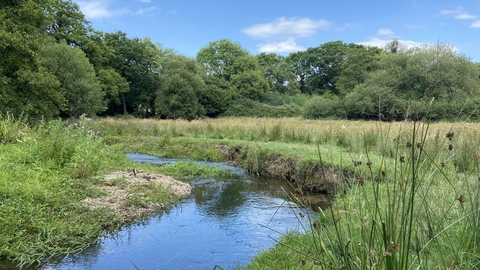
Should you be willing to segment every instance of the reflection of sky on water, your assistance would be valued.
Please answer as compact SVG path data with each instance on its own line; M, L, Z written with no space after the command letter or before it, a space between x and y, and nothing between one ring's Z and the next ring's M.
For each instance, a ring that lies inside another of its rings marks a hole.
M304 231L297 217L300 210L292 203L284 200L284 190L289 191L289 185L283 181L271 179L253 179L241 172L240 176L220 179L193 179L190 183L193 187L192 194L178 205L173 207L166 213L161 213L142 222L124 229L113 238L105 238L82 254L69 257L57 265L49 265L44 269L136 269L136 266L141 269L213 269L217 264L226 269L231 269L238 265L246 264L256 253L274 244L273 238L278 239L282 233L292 230ZM142 155L143 160L154 160L154 158Z

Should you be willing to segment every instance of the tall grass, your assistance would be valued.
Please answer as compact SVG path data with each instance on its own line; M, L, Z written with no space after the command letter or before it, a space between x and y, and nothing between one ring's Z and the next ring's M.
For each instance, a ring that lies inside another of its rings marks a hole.
M84 116L70 124L59 121L42 122L32 127L22 119L16 119L10 116L1 116L0 124L3 130L0 146L0 258L13 260L19 268L31 265L40 266L43 261L58 256L74 253L86 247L106 232L117 229L122 223L122 218L104 210L88 211L79 203L83 198L99 196L98 190L90 188L98 182L92 177L104 172L125 167L129 164L127 158L113 148L106 146L97 131L88 129L88 121Z
M478 149L476 137L462 136L452 131L453 126L441 137L438 132L431 136L431 126L424 123L410 123L397 131L397 135L393 137L391 132L379 134L379 152L382 157L380 161L369 159L373 154L368 146L371 134L364 133L365 149L363 162L355 161L355 181L358 185L350 189L345 185L344 192L337 195L331 207L321 211L315 219L309 220L311 227L306 229L303 235L293 233L283 236L274 250L260 253L246 269L262 269L267 265L272 268L298 268L305 264L309 268L332 269L480 269L480 181L478 167ZM319 149L319 161L324 154ZM344 179L345 184L353 179ZM396 142L389 146L390 141Z

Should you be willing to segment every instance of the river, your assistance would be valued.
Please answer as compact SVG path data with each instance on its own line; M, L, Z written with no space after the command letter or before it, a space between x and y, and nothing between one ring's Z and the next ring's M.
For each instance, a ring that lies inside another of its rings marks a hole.
M221 163L201 163L210 166L216 166L232 170L236 173L233 177L211 178L197 178L186 181L192 186L192 194L168 209L151 216L147 219L125 227L112 237L105 237L80 254L69 256L59 262L45 265L43 270L59 269L196 269L230 269L247 264L257 253L273 245L285 233L290 230L303 231L308 227L306 219L299 216L300 211L309 217L310 208L300 207L287 199L285 194L293 192L291 186L283 180L254 177L246 174L241 169ZM156 164L167 164L177 160L137 154L129 154L128 157L137 162L148 162Z

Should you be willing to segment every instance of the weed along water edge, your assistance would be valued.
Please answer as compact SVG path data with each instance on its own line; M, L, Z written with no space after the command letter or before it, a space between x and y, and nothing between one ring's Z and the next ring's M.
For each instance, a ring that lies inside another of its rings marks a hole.
M142 221L123 228L117 235L104 238L80 254L68 257L60 262L47 264L43 269L133 269L137 267L141 269L213 269L217 264L225 269L230 269L247 264L257 253L272 246L282 235L290 231L303 231L308 225L306 221L310 214L310 210L297 205L286 198L295 190L284 180L254 177L248 175L241 169L221 163L198 162L203 165L219 167L234 172L229 176L210 178L193 178L186 181L192 186L192 193L176 205L165 211L161 211ZM153 156L129 154L129 158L139 162L147 162L155 164L169 164L174 166L180 162L189 162L172 159L164 159Z

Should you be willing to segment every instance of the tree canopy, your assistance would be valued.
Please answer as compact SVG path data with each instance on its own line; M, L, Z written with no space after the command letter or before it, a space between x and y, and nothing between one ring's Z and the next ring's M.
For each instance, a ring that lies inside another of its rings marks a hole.
M339 41L332 41L286 55L271 53L251 54L237 42L225 39L210 42L198 51L195 59L179 55L146 37L130 37L124 32L103 32L93 28L75 3L70 0L7 0L0 3L0 113L22 114L32 118L73 117L86 113L91 115L110 116L129 114L140 117L183 118L214 117L239 114L253 116L275 115L280 116L302 115L308 118L386 119L395 120L428 116L434 119L451 119L457 115L478 119L480 65L458 53L454 47L447 44L427 44L409 48L398 40L391 41L383 48L371 47Z

